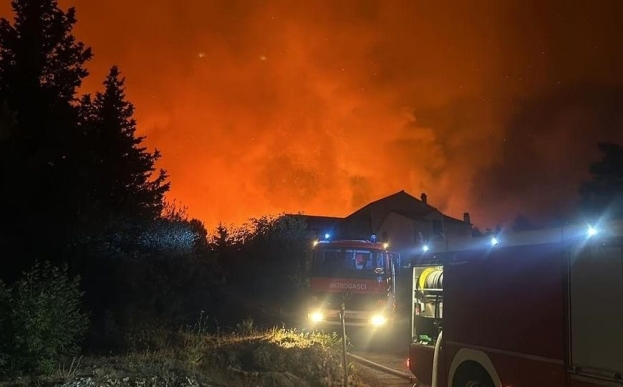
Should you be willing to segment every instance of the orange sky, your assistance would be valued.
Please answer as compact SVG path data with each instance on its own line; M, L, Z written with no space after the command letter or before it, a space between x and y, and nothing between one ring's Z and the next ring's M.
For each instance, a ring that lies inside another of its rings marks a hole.
M169 196L188 206L189 214L204 221L210 230L219 222L239 224L251 217L286 212L343 216L376 198L404 189L417 196L426 190L431 204L457 218L468 210L477 226L491 226L522 213L534 216L575 201L578 182L585 177L588 163L597 156L595 142L606 139L623 141L623 119L623 31L618 25L623 6L619 0L583 2L543 1L418 1L366 1L100 0L60 1L61 6L75 5L78 12L77 37L95 50L86 90L97 88L111 64L118 64L127 78L128 97L135 105L140 134L147 135L147 145L162 150L161 166L168 170L173 185ZM9 16L7 1L2 3L2 15Z

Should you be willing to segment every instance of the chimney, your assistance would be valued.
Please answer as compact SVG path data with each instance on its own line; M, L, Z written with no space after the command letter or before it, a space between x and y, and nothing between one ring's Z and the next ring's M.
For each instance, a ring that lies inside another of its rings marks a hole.
M427 195L424 193L422 193L420 197L422 202L425 204L427 204Z
M469 212L465 212L463 215L464 222L470 225L471 225L471 220Z

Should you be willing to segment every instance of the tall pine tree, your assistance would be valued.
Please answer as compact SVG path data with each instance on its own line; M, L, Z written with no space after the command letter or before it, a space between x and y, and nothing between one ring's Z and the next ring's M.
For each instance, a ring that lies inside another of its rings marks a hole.
M112 67L104 82L104 90L93 97L87 95L82 98L80 105L80 127L87 135L85 158L91 172L88 196L94 210L82 219L83 224L76 236L75 251L71 254L79 260L80 272L85 280L86 304L93 315L94 332L106 333L106 316L110 311L120 319L126 306L122 305L133 296L124 293L135 285L135 278L129 279L126 275L136 269L136 261L126 259L130 257L137 259L162 252L161 247L167 245L167 238L161 239L162 234L175 238L177 229L173 223L167 224L155 219L161 215L164 205L163 197L169 187L166 172L162 170L157 171L154 165L160 156L158 150L150 154L142 144L145 138L136 135L136 123L133 117L135 107L126 99L124 81L117 67ZM149 268L147 261L142 261L143 268ZM142 287L147 286L148 282L143 282ZM111 280L115 285L111 289Z
M14 21L0 19L0 101L6 101L8 110L15 114L16 123L0 140L0 176L4 186L0 193L0 210L3 220L0 230L0 247L5 251L2 255L18 262L20 253L27 258L46 256L50 258L59 257L66 241L66 232L81 209L80 177L89 174L81 169L80 151L83 147L83 137L77 128L77 112L75 105L76 90L88 73L84 65L91 57L91 50L75 39L72 32L76 17L74 8L64 11L59 8L56 0L13 0ZM29 261L23 260L25 266Z
M135 107L126 99L124 81L117 66L113 66L104 82L104 91L97 93L92 103L88 98L83 99L83 116L86 117L90 141L93 146L94 177L93 194L96 201L103 210L124 216L144 218L155 218L161 215L164 204L164 195L169 189L168 177L165 171L161 169L156 172L155 163L160 157L159 151L149 152L142 144L145 137L136 135L136 122L133 116Z

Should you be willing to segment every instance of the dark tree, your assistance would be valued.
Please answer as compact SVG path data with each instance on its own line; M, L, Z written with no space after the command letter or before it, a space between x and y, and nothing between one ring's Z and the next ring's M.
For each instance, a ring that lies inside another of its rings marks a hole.
M65 244L66 232L84 205L80 177L88 175L82 168L80 157L83 137L76 124L75 91L87 74L84 64L91 58L91 51L75 39L71 32L76 21L74 8L62 11L55 0L15 0L11 2L15 17L13 22L0 18L0 100L6 101L6 109L14 114L15 122L9 130L4 130L0 140L0 175L3 187L0 199L0 210L3 220L0 230L1 248L13 247L25 256L59 256ZM22 269L30 265L24 261ZM14 255L15 263L21 259Z
M598 147L602 154L602 159L592 164L589 169L591 176L591 180L582 184L580 189L581 199L580 207L585 216L602 218L605 217L620 217L623 213L623 146L615 143L607 142L599 142Z
M127 216L153 219L160 216L164 207L164 195L169 189L166 172L161 169L156 173L155 164L160 157L159 150L149 153L142 144L145 137L136 136L136 123L133 117L135 107L126 100L124 81L117 67L113 66L104 82L105 91L97 93L93 101L87 97L82 100L81 116L85 120L84 124L89 135L89 142L93 147L91 158L93 164L93 197L103 210Z

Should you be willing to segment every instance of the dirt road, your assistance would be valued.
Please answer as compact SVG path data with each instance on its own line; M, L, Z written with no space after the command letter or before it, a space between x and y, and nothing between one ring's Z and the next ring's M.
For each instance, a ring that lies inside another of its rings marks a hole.
M393 328L390 333L384 332L371 332L365 329L351 329L347 334L351 342L352 346L349 352L357 356L397 371L411 375L411 373L407 366L407 361L410 341L409 340L410 331L407 325L403 323ZM381 371L363 364L354 360L352 360L357 367L372 375L376 379L379 387L383 386L398 387L410 387L414 384L407 379L387 372Z
M370 380L374 382L373 387L409 387L413 386L413 382L405 378L372 368L364 364L355 361L356 367L359 369L364 371L366 375L371 375ZM410 374L410 372L406 364L406 356L401 356L396 354L392 354L364 351L355 351L353 354L373 362L403 373Z

